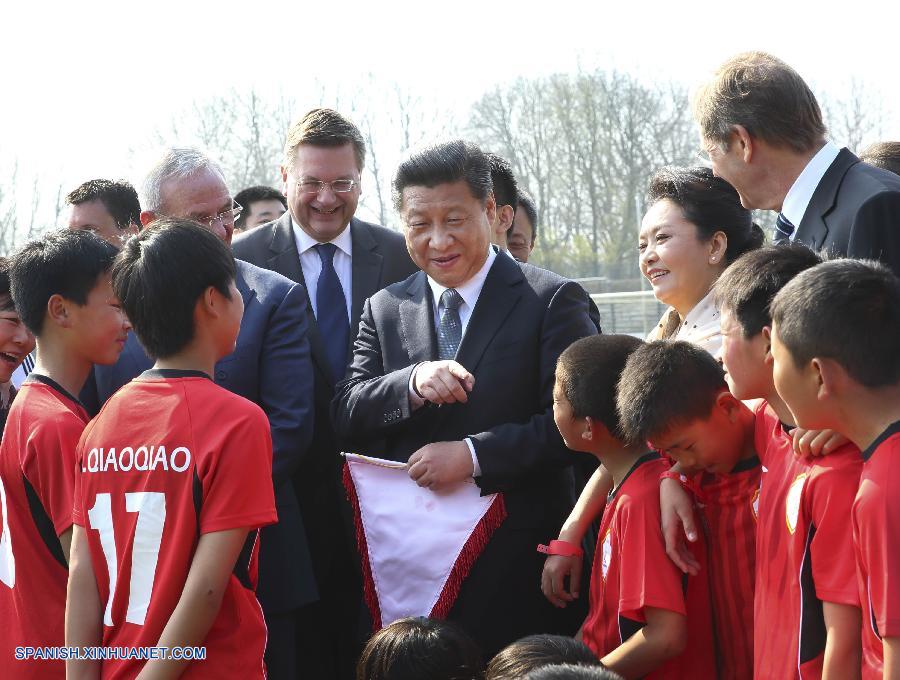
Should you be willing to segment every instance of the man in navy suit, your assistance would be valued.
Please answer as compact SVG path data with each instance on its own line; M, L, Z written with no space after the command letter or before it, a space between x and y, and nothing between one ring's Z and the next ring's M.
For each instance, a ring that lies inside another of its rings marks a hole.
M575 340L598 333L589 313L588 295L580 285L545 270L518 262L489 245L496 210L488 159L477 147L459 140L419 151L401 164L394 180L395 204L405 224L408 249L422 271L373 295L365 304L351 364L331 406L335 430L352 448L370 455L408 463L408 474L421 486L437 491L455 482L473 479L483 493L503 492L508 517L493 534L463 583L449 616L471 634L488 658L512 641L533 633L575 633L570 614L543 601L538 587L543 561L535 546L556 531L573 505L572 457L553 422L552 392L556 359Z
M236 283L245 307L235 351L216 364L214 379L218 384L258 404L267 414L271 426L273 446L273 479L279 522L261 531L258 594L268 626L266 661L270 679L297 677L295 646L297 610L317 598L307 542L292 481L308 448L313 432L313 374L307 338L306 297L303 287L275 273L236 259L237 271ZM171 149L150 172L143 185L141 223L145 226L160 216L194 219L229 244L240 207L233 200L218 164L194 149ZM131 333L121 357L113 367L96 367L93 383L83 396L89 406L99 407L113 392L153 364Z
M313 109L298 120L288 131L282 175L288 210L281 218L239 236L232 245L236 257L279 273L303 285L309 296L307 307L310 343L315 379L315 432L308 459L294 481L308 536L320 599L301 610L297 651L310 678L355 678L355 660L360 650L357 628L362 599L362 586L349 509L341 482L341 460L328 414L335 383L344 378L365 300L387 285L402 280L416 270L400 233L355 218L366 151L362 136L354 124L333 109Z
M700 128L702 143L710 157L714 173L734 185L745 208L778 211L774 242L794 240L831 255L880 260L900 275L900 178L885 170L862 163L852 152L825 139L826 131L819 106L811 90L795 70L774 56L760 52L749 52L730 58L698 93L694 103L694 113Z

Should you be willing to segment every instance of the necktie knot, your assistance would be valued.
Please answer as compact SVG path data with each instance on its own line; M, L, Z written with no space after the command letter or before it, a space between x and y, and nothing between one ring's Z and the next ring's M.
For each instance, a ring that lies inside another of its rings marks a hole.
M776 230L780 233L775 236L781 236L781 238L790 238L796 228L783 213L779 212L776 219Z
M441 294L441 302L445 310L457 310L462 302L462 299L459 293L453 288L448 288Z
M323 267L329 266L333 266L333 261L337 246L332 243L320 243L314 246L321 261Z

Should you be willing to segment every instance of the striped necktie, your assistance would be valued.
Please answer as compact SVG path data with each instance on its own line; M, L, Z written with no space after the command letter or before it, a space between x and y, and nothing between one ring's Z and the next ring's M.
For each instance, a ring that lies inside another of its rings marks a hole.
M779 212L776 219L774 242L777 243L789 240L795 230L795 226L791 223L783 213Z

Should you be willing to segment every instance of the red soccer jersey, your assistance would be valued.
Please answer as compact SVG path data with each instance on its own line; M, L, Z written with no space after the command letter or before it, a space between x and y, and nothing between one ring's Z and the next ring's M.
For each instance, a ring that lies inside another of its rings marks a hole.
M600 659L612 652L646 624L645 608L649 607L677 612L687 616L688 644L683 653L660 666L644 678L714 678L715 669L706 573L696 577L685 577L667 557L660 527L659 492L659 476L669 466L658 454L652 453L640 458L622 483L611 494L602 519L591 579L588 615L583 627L583 640Z
M822 602L859 606L854 561L848 558L847 539L851 529L850 515L862 466L859 450L848 444L832 454L815 460L813 464L795 458L790 435L769 405L763 402L756 408L756 446L764 467L759 503L754 647L754 678L766 679L821 678L826 636Z
M32 373L23 385L11 408L0 448L0 511L2 515L2 537L0 541L0 661L4 678L33 677L65 677L64 661L14 660L16 646L57 647L64 643L64 619L68 568L58 536L70 528L72 523L73 476L76 446L89 418L77 400L49 378Z
M857 568L859 598L862 603L863 639L863 678L867 680L883 677L883 652L882 637L900 637L900 590L897 585L900 581L900 510L900 466L894 464L900 459L900 421L892 425L863 452L864 463L859 487L852 511L853 534Z
M728 474L716 475L705 475L702 481L702 515L707 542L711 598L718 656L719 677L731 680L749 680L753 674L753 613L757 520L756 502L758 498L761 473L761 463L756 456L742 461Z
M263 678L266 629L255 592L258 527L277 521L271 477L271 439L267 417L256 405L218 386L200 372L149 370L115 393L86 429L79 445L75 479L75 523L85 527L101 601L104 605L102 644L107 647L155 647L183 591L198 541L202 534L246 527L251 529L225 591L219 612L203 643L207 659L189 664L183 678ZM103 661L102 678L132 678L138 673L144 660Z

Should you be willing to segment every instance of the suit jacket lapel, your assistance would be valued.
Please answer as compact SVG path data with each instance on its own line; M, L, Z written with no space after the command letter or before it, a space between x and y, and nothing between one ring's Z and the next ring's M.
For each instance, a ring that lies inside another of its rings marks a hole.
M270 255L267 267L303 285L304 293L306 297L308 318L308 338L312 358L315 364L325 375L330 377L330 370L322 339L320 335L299 258L299 254L294 235L291 215L288 210L277 222L270 245Z
M834 207L839 188L848 169L860 161L857 157L844 147L823 176L815 190L797 230L796 240L807 245L815 250L820 250L829 232L825 217Z
M418 272L407 288L406 292L408 297L400 302L399 310L401 329L411 363L415 363L436 360L438 355L436 333L434 325L434 314L430 290L424 272Z
M457 353L457 361L473 373L494 336L512 312L521 296L521 290L516 287L524 278L520 268L509 256L502 252L497 254L494 262L489 271L473 311L467 325L466 330Z
M365 300L381 288L383 256L378 252L378 245L366 227L360 225L356 219L352 219L350 224L352 244L352 270L350 322L350 336L348 348L348 362L352 357L352 350L357 334Z

